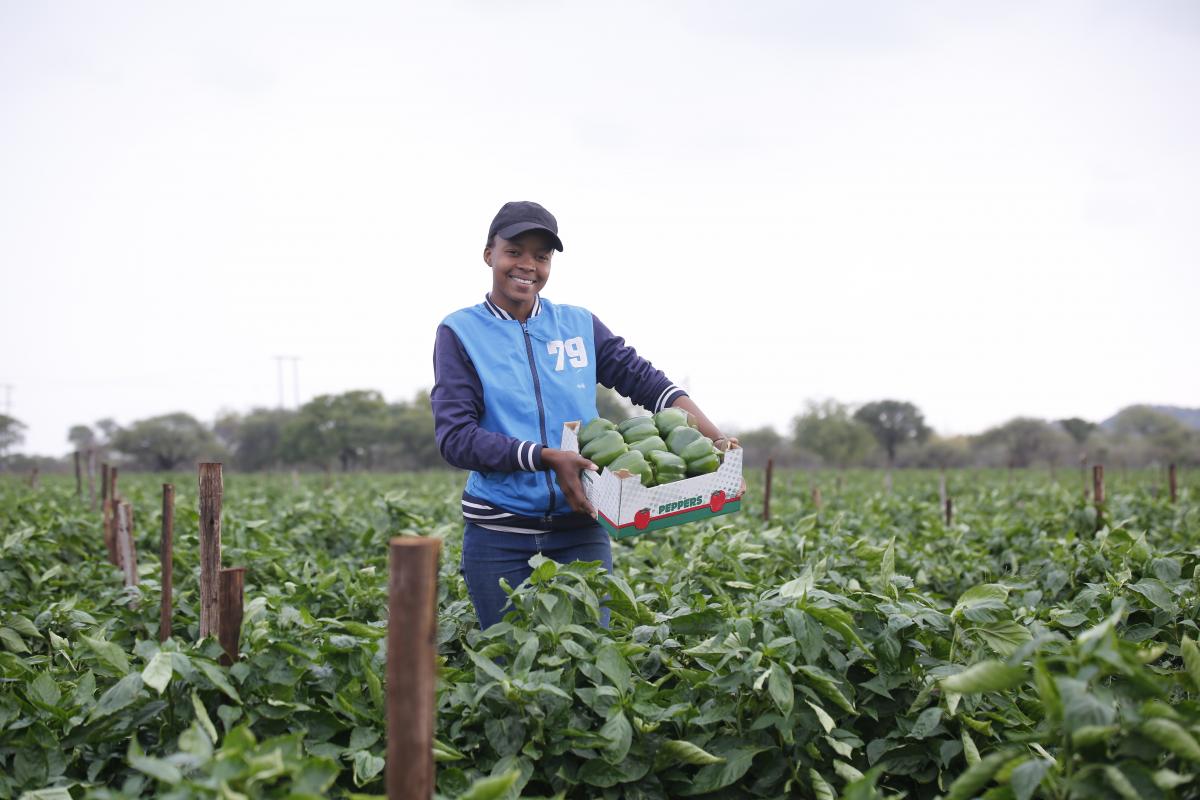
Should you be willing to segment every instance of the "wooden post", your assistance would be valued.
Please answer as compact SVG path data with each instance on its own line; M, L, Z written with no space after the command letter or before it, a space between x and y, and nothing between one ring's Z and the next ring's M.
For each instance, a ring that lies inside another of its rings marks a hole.
M421 537L398 537L391 540L389 548L389 614L386 667L387 711L386 789L389 800L427 800L433 796L434 780L433 744L436 677L436 605L438 564L440 539Z
M39 486L40 468L34 465L31 472L29 484L32 489L36 490Z
M1177 503L1177 471L1176 464L1170 463L1168 469L1168 481L1170 502L1173 504Z
M76 482L76 496L81 499L82 496L82 473L81 454L77 449L74 453L74 466Z
M1093 465L1093 496L1096 513L1096 525L1097 531L1103 524L1103 515L1105 499L1104 478L1104 470L1103 465Z
M943 502L944 510L945 524L948 528L953 522L953 502L951 497L947 496Z
M812 502L818 512L822 506L821 492L819 486L815 486L812 488L811 495Z
M174 488L172 484L162 484L162 532L160 544L160 557L162 594L161 598L159 636L160 642L170 638L173 597L173 524Z
M118 469L114 466L110 466L108 472L108 491L104 511L104 538L110 563L120 566L116 533L116 518L118 507L120 501L117 492Z
M229 666L238 660L241 627L243 618L244 567L220 568L219 577L219 603L220 607L219 620L219 640L225 654L221 659L222 665Z
M88 487L91 511L96 512L96 501L95 482L94 478L95 468L95 449L89 448L87 452L87 471Z
M764 521L770 521L770 505L773 477L773 459L769 458L766 468L763 513L763 517Z
M223 488L222 465L218 463L201 463L199 467L200 603L199 638L219 635L219 574L221 558L221 511Z
M939 506L944 508L947 497L947 485L944 470L939 473L939 485L938 489L939 495Z
M116 540L118 551L119 563L124 575L125 586L134 586L138 585L136 549L133 540L133 518L131 505L127 502L118 502L115 507L116 527Z

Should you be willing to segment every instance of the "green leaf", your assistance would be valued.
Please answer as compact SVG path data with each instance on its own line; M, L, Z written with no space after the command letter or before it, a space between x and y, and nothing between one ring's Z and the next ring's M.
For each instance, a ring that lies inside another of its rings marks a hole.
M1185 634L1180 645L1180 649L1183 659L1186 671L1195 689L1200 691L1200 650L1195 641Z
M969 800L979 794L982 789L989 783L997 772L1011 757L1011 753L1007 751L996 751L985 757L962 773L951 785L944 800Z
M1142 733L1159 745L1180 757L1187 760L1200 762L1200 745L1190 733L1176 722L1161 718L1146 720L1141 727Z
M498 800L503 797L513 788L520 776L520 771L515 769L498 775L482 778L473 782L466 792L459 796L459 800Z
M1010 777L1010 786L1013 792L1015 800L1030 800L1041 783L1048 770L1053 766L1052 762L1042 758L1033 758L1022 763L1013 770Z
M794 704L794 691L790 677L784 668L779 663L773 663L770 669L769 676L767 683L769 693L776 706L785 717L791 712Z
M1107 764L1104 768L1104 774L1109 785L1123 800L1143 800L1142 795L1134 786L1118 766Z
M127 761L131 767L163 783L174 785L179 783L183 779L180 770L172 764L162 759L144 755L135 735L131 740L127 753Z
M80 638L96 656L100 662L122 676L126 675L131 671L127 655L121 648L111 642L81 634Z
M659 747L659 754L663 760L664 765L672 763L679 763L699 766L724 763L725 759L711 754L689 741L683 740L668 740Z
M1136 592L1159 608L1171 614L1176 614L1180 611L1171 594L1159 580L1148 578L1131 585L1128 588Z
M806 700L806 702L812 709L816 715L820 724L827 734L831 732L836 726L835 720L820 706L810 701Z
M170 653L158 650L140 674L144 683L154 689L161 695L168 686L173 675L172 657Z
M964 726L960 731L960 737L963 748L964 757L968 766L976 765L981 760L979 751L968 731Z
M625 658L615 646L610 643L605 643L600 646L596 656L596 667L623 693L629 693L631 684L631 671L628 663Z
M599 735L607 742L601 750L602 757L610 763L617 764L623 761L628 753L631 745L633 732L630 724L624 713L617 709L599 731Z
M827 608L815 607L806 605L803 610L824 625L834 630L848 643L857 644L865 650L869 650L854 629L853 617L847 612L839 608Z
M1032 639L1032 635L1028 629L1019 623L1011 620L1002 620L985 624L970 629L976 633L998 654L1003 657L1011 656L1019 647Z
M889 585L895 573L895 537L893 536L889 541L883 553L881 561L881 581L885 587Z
M211 743L215 744L219 741L216 729L197 691L193 690L191 694L191 700L194 713L198 724L209 739Z
M6 627L0 627L0 641L4 644L5 648L11 652L19 654L31 652L20 635L13 629Z
M736 747L725 755L725 762L702 767L696 774L690 785L678 792L679 796L692 796L714 792L731 785L744 776L749 769L756 754L762 752L763 748L747 747Z
M1000 584L981 584L969 589L961 595L951 614L953 618L958 619L968 612L978 608L993 608L1003 605L1007 599L1009 592L1008 588Z
M914 724L908 736L914 739L925 739L932 735L939 727L941 724L943 713L940 707L935 706L926 709L920 714L917 720Z
M820 694L835 703L839 708L852 714L856 713L854 706L845 696L835 680L820 668L810 665L802 665L797 668L797 674L803 676L807 682Z
M836 794L832 786L814 769L810 768L808 771L808 779L816 800L836 800Z
M29 685L29 696L46 707L56 707L61 697L61 692L55 682L50 676L48 672L42 672Z
M356 786L361 787L375 779L384 770L385 762L382 757L376 756L367 751L357 751L353 757L353 779Z
M217 665L204 659L195 658L191 661L205 676L213 685L231 699L240 704L242 702L238 693L229 681L223 669Z
M107 690L101 697L89 716L88 721L93 721L112 714L130 705L138 696L141 691L143 683L140 674L131 672Z
M8 619L8 625L19 633L32 638L41 639L41 633L31 620L20 614L13 614Z
M944 691L962 694L971 694L975 693L1007 690L1020 685L1024 680L1025 672L1022 668L1008 665L993 659L979 662L956 674L943 678L940 683Z

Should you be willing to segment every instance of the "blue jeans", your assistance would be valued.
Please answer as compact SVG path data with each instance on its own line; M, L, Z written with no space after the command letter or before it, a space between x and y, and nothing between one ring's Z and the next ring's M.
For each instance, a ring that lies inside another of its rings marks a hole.
M511 533L485 529L466 521L465 526L460 570L465 578L471 601L475 608L481 630L499 622L512 607L498 581L503 577L514 589L532 573L528 560L538 552L556 562L565 564L574 561L600 561L605 570L612 571L611 539L599 524L569 530L546 533ZM608 628L610 613L608 607L601 607L601 626Z

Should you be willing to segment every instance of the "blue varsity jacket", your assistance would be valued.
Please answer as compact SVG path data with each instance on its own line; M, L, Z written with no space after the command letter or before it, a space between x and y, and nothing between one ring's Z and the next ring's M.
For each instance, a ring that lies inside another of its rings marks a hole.
M435 383L431 395L438 449L450 464L470 471L462 500L464 518L490 529L529 532L556 530L592 524L591 518L571 510L552 473L540 460L543 447L558 447L564 422L575 420L586 421L596 417L595 392L597 383L613 388L645 408L658 412L686 393L582 307L555 304L538 296L529 319L523 324L485 297L484 302L452 313L439 325L434 350Z

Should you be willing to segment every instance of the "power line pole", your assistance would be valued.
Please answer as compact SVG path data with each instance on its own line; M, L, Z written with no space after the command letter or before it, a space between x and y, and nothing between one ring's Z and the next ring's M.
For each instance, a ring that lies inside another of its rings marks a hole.
M283 361L287 357L283 356L277 355L273 357L277 364L278 407L281 411L284 407Z

